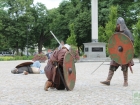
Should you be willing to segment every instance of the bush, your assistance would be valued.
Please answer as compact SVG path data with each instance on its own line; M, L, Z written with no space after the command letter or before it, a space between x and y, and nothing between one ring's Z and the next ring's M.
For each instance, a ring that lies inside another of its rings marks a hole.
M35 61L45 62L47 60L47 56L42 53L38 54L36 54L33 58L32 60Z
M18 60L32 60L33 56L27 56L29 57L25 56L0 56L0 61L5 61Z
M79 60L80 58L77 47L76 46L72 46L71 44L71 50L70 51L75 61Z

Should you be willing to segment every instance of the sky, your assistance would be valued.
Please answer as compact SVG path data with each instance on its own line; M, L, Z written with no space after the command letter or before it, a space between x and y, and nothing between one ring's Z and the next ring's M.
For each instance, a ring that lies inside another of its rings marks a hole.
M46 5L47 9L57 8L59 5L63 0L34 0L34 4L37 4L35 3L39 2Z

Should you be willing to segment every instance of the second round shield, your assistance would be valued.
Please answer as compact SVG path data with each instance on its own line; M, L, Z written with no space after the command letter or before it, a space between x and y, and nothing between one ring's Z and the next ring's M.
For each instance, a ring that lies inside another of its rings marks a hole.
M117 63L122 65L127 64L132 60L134 55L134 51L133 44L129 38L129 37L122 33L115 33L114 36L113 34L109 40L108 48L109 52L109 54L112 60L113 60Z
M20 64L15 67L17 68L25 66L28 66L34 63L32 62L24 62Z

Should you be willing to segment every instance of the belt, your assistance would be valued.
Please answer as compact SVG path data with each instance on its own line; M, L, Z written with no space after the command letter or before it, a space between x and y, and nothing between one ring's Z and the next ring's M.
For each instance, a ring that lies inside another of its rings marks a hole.
M58 61L55 61L49 60L52 64L52 65L56 66L57 69Z

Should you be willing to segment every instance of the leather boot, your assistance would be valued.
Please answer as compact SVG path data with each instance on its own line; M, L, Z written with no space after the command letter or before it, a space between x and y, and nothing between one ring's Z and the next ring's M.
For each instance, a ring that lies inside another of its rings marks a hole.
M48 88L52 86L52 82L48 81L46 81L44 88L45 91L48 91Z
M128 70L124 71L123 70L124 82L123 86L126 87L128 86Z
M114 73L114 71L110 70L109 71L108 76L106 81L101 81L100 83L104 84L109 86L110 84L110 82Z

